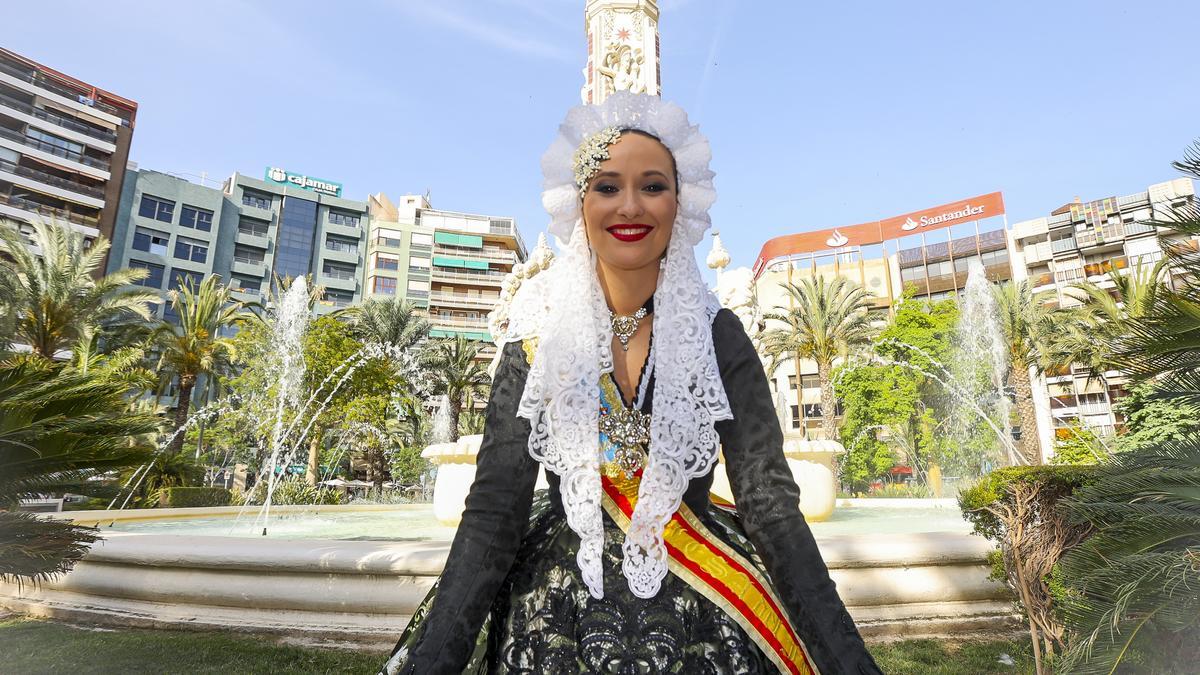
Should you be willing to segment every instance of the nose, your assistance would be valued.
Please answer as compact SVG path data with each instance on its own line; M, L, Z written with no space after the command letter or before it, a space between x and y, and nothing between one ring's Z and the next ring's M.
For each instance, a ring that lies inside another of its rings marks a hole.
M644 209L641 203L641 196L638 190L630 189L626 189L623 193L621 202L618 207L617 213L620 217L631 220L636 217L644 214Z

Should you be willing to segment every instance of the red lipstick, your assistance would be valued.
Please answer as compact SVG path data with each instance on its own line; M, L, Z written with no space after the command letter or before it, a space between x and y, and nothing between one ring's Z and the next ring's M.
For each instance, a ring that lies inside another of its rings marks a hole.
M653 227L645 224L616 224L605 229L614 237L623 242L634 242L639 241L647 236L653 229Z

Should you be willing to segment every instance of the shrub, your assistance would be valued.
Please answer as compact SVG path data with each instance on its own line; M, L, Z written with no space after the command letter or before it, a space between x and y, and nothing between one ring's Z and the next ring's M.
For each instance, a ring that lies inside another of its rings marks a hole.
M1069 521L1059 504L1078 488L1089 483L1094 468L1073 466L1028 466L998 469L985 476L976 485L961 492L958 499L965 519L973 525L974 532L998 544L1001 566L994 566L994 576L999 576L1015 594L1029 624L1037 672L1045 672L1044 659L1065 648L1063 625L1050 580L1055 566L1063 555L1086 538L1093 528L1090 524Z
M307 484L304 479L297 477L285 477L277 481L272 494L272 504L279 505L335 505L344 504L348 501L345 494L335 489L314 487ZM242 503L253 505L263 504L266 498L268 486L268 481L264 479L259 481L250 493L241 496Z
M218 487L171 487L162 489L159 493L159 506L165 508L229 506L231 502L231 493L229 489Z

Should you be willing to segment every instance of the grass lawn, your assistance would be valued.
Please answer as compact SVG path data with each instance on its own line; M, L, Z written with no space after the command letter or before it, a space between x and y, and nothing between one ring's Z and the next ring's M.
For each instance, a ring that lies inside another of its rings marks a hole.
M354 673L374 675L386 656L380 652L320 649L281 645L269 639L242 635L139 629L96 630L45 621L11 618L0 621L0 672L33 675L67 673L74 675L121 673L225 673L233 675L279 673ZM881 667L888 675L972 675L1029 673L1033 670L1027 645L1009 641L952 643L930 640L918 640L871 647ZM1016 665L1005 665L1000 662L1001 654L1008 654Z

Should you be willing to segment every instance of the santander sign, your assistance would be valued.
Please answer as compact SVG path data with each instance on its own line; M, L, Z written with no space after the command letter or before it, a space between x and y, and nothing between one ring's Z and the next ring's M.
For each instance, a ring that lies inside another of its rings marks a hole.
M973 205L968 203L962 209L945 212L934 215L920 215L916 221L912 216L908 216L899 228L904 231L911 231L920 228L973 217L987 217L984 213L987 205Z

